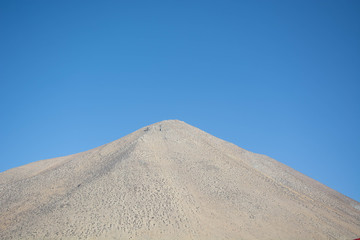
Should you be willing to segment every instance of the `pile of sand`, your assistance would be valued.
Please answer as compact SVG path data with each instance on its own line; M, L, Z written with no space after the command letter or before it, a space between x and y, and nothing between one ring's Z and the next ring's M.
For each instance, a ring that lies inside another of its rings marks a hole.
M360 203L353 200L300 173L266 156L252 153L208 134L181 121L171 120L157 123L141 129L118 140L86 152L64 157L40 161L0 173L0 239L6 239L352 239L360 236Z

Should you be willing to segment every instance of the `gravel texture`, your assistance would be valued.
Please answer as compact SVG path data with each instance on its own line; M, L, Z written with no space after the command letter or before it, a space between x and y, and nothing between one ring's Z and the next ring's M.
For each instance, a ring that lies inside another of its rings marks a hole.
M345 196L267 156L252 153L230 143L217 138L181 121L175 120L167 120L145 127L118 140L88 151L64 157L39 161L0 173L0 239L177 239L307 239L352 239L360 237L360 203Z

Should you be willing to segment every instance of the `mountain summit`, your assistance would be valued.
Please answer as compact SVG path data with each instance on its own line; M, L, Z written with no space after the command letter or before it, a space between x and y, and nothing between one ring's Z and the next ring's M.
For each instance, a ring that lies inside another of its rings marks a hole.
M353 239L360 236L360 203L345 196L275 160L263 155L253 153L215 137L181 121L175 120L167 120L142 128L118 140L88 151L68 156L39 161L0 173L0 239L7 239L345 239Z

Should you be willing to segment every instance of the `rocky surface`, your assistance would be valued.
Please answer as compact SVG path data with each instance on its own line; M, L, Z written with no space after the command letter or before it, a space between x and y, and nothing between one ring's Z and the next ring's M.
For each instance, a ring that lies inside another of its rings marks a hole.
M252 153L208 134L183 122L175 120L168 120L145 127L116 141L85 152L69 156L40 161L0 173L0 239L280 239L352 239L360 237L360 203L353 200L300 173L266 156Z

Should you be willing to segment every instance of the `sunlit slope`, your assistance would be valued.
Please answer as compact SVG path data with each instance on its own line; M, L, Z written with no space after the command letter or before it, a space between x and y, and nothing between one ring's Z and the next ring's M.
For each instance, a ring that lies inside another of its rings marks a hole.
M7 239L352 239L360 236L360 204L353 200L286 166L266 156L252 153L204 132L183 122L175 120L168 120L145 127L118 140L86 152L64 157L40 161L0 173L0 239Z

